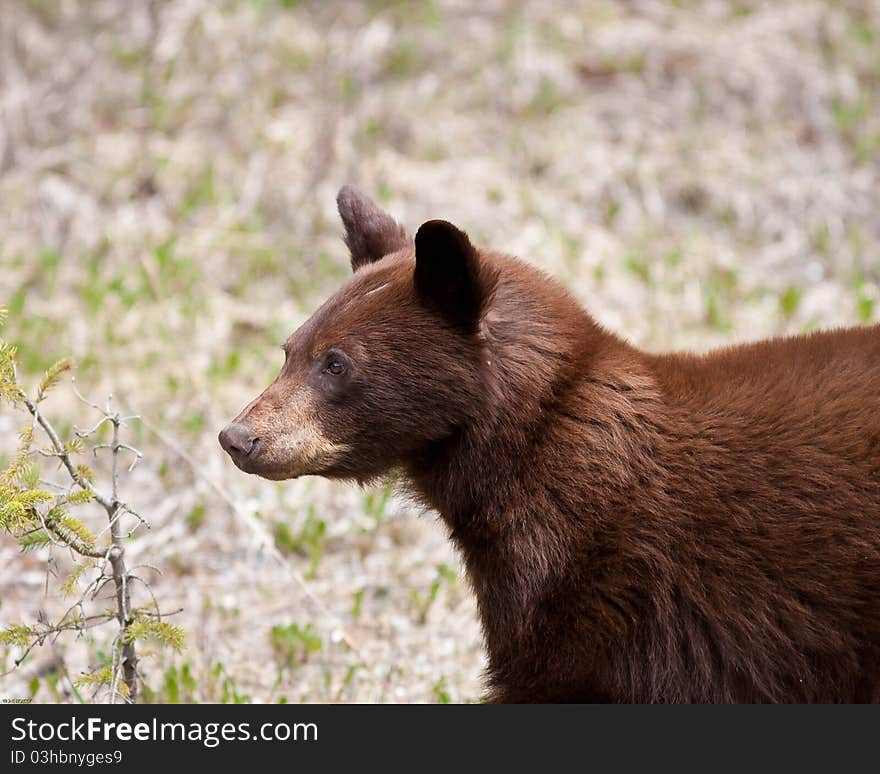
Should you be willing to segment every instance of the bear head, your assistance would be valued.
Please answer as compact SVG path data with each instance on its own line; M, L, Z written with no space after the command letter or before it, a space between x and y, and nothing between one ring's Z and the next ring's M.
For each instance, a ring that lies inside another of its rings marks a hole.
M480 410L482 370L481 318L493 288L493 270L464 232L444 220L424 222L412 240L404 228L355 187L344 186L337 200L354 271L349 281L288 338L284 346L285 362L277 378L219 434L220 444L240 469L276 481L310 474L364 481L380 476L449 437Z

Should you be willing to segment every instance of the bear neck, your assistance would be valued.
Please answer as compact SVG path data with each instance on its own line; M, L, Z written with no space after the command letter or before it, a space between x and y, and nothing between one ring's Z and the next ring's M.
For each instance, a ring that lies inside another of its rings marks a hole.
M475 592L492 664L507 661L505 653L535 631L535 611L540 603L565 577L573 551L597 544L602 506L617 497L632 472L612 461L633 459L632 444L651 446L633 430L642 400L651 398L652 384L639 352L600 327L569 296L556 290L543 297L532 289L519 293L501 288L485 316L483 331L483 399L468 419L448 437L431 445L407 465L406 472L417 498L439 512L462 555ZM610 445L620 444L619 455Z

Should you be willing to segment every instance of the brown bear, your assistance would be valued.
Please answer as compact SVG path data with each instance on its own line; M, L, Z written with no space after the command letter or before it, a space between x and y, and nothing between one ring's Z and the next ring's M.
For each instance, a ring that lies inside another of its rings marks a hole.
M465 233L446 221L425 222L413 238L358 190L346 185L337 197L354 274L285 344L286 361L277 379L220 433L220 443L241 470L275 480L311 474L365 482L397 469L416 500L440 513L462 555L477 599L488 655L488 699L503 702L843 702L880 700L880 326L821 332L727 348L707 354L649 354L599 326L560 285L516 258L474 247Z

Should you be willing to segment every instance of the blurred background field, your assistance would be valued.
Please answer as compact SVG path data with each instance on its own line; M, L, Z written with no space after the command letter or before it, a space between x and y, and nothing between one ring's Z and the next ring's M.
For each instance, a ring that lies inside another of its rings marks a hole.
M341 184L354 181L413 229L430 217L450 218L476 241L527 258L564 282L599 320L645 348L702 348L776 334L877 320L880 308L880 2L751 2L460 2L317 2L290 0L0 0L0 301L10 312L3 336L19 345L20 375L29 386L55 358L73 356L80 390L98 401L108 394L145 418L128 432L146 458L123 482L123 496L153 523L130 542L131 564L143 562L157 599L188 632L188 648L143 662L148 699L155 701L474 701L480 699L481 638L466 580L440 523L383 487L366 490L310 478L277 485L235 471L215 441L217 430L274 377L283 362L279 344L350 272L333 199ZM65 609L49 573L64 573L64 552L20 554L14 541L0 536L0 625L25 622ZM19 670L0 678L0 695L74 701L68 676L102 665L108 641L98 633L37 648ZM65 430L93 419L63 383L44 408ZM9 453L25 417L0 409L0 456Z

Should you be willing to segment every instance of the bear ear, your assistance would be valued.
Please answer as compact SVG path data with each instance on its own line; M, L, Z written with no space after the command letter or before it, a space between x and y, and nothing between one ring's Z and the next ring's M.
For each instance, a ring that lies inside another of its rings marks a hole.
M436 310L451 323L469 333L476 331L480 317L482 298L479 276L479 258L466 233L447 221L432 220L425 223L418 229L415 239L416 264L414 278L416 291L422 302Z
M339 213L345 228L345 241L350 251L353 272L358 269L406 246L411 241L404 228L385 212L371 199L354 186L345 184L340 190L337 196L337 204Z

